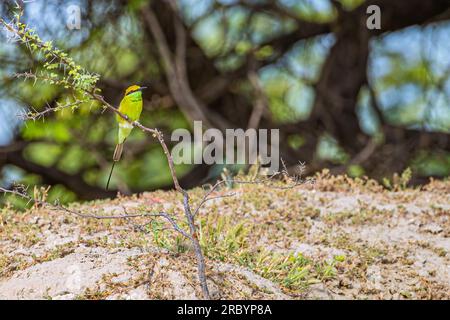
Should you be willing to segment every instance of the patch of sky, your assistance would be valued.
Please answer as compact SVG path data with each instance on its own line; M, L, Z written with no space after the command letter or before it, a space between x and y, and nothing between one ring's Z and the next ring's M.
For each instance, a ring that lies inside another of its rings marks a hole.
M450 77L444 82L443 87L443 89L444 93L448 95L449 97L450 95Z
M216 1L224 5L230 5L235 4L239 2L239 0L218 0Z
M318 41L302 42L296 44L292 50L287 53L286 58L288 66L293 73L300 78L306 79L308 81L312 81L318 78L323 63L329 50L335 41L333 35L329 35L318 38Z
M22 122L19 116L22 111L23 113L24 109L16 100L2 98L0 101L0 146L8 145L12 140L18 128Z
M291 8L303 8L301 9L308 8L316 12L326 13L330 13L333 11L333 7L330 2L329 0L280 0L279 2L286 7Z
M333 6L329 0L306 0L302 1L282 1L288 6L288 10L295 15L299 16L302 19L308 21L313 21L319 23L328 23L334 20L336 16L336 12Z
M196 26L193 31L193 35L200 43L208 55L214 55L218 53L224 38L224 31L220 23L221 15L217 13L213 13L198 24Z
M450 22L438 26L428 27L425 32L428 34L429 49L427 52L428 56L427 57L430 62L430 66L433 73L436 77L441 77L447 74L450 69Z
M449 97L442 93L437 90L433 90L428 100L433 102L427 105L424 111L424 115L427 119L428 129L450 133L450 111L449 109L450 101Z
M194 22L209 11L212 7L214 3L212 0L180 0L180 6L183 13L184 18L188 24L192 24Z
M412 27L405 30L390 34L378 40L371 41L372 52L369 67L369 80L377 88L381 84L380 80L385 76L401 81L402 73L392 73L393 68L410 69L419 64L425 62L427 67L424 81L431 81L430 86L424 88L418 83L406 83L386 88L379 93L379 102L381 106L387 113L388 118L393 114L406 121L417 121L421 122L420 126L429 130L448 131L450 127L450 102L448 97L450 93L450 80L445 80L442 84L443 93L438 92L433 86L444 77L448 78L450 67L450 22L427 26L426 28ZM401 59L393 59L397 56Z
M270 66L261 70L259 74L263 86L266 93L272 100L271 108L276 118L284 119L286 121L293 122L307 118L311 110L314 97L314 90L309 86L303 83L298 79L293 77L282 69L278 68L275 66ZM285 119L288 114L289 118Z
M361 128L366 134L373 135L378 132L379 126L379 120L376 115L373 109L370 94L366 87L360 91L360 94L357 108L357 112Z
M331 136L327 134L323 134L320 138L316 148L316 153L318 158L321 159L331 161L335 163L340 163L340 164L344 163L348 160L348 156L342 149L339 145L337 141Z
M226 14L226 17L228 21L228 28L229 26L228 36L235 38L238 38L244 30L245 24L249 15L249 14L248 10L244 9L241 7L236 7L228 10Z
M272 16L265 14L258 14L253 16L251 26L251 32L250 37L253 43L259 44L265 41L268 37L272 37L275 34L280 34L284 29L284 23L277 19Z
M383 51L388 52L400 53L405 60L405 63L411 63L419 61L422 57L421 46L420 46L422 38L421 33L421 29L418 27L412 27L405 30L389 34L384 37L380 40L380 44L383 48Z
M21 180L23 176L23 171L14 166L10 165L5 165L0 172L0 177L1 177L0 181L0 185L5 188L8 188L16 182Z
M296 120L307 119L311 111L314 98L315 94L313 88L310 86L305 85L301 83L296 83L287 91L286 102L292 109L297 118Z
M421 97L421 92L416 84L407 83L398 87L392 87L385 90L382 93L379 97L380 103L386 111L394 107L398 107L400 105L407 105L412 103L416 100Z
M450 58L448 54L450 47L450 39L449 35L450 27L450 23L446 23L441 25L434 25L422 29L418 27L412 27L402 31L391 34L384 39L384 50L403 53L403 57L405 58L407 63L416 62L423 59L429 60L442 66L450 66Z
M369 79L373 80L376 79L381 78L387 75L391 70L392 66L391 61L388 57L381 56L374 59L370 59L369 64L368 70L369 75Z
M99 3L94 6L88 6L88 1L84 0L71 0L63 3L48 1L40 1L30 2L26 4L26 22L36 30L44 41L52 40L63 49L77 47L89 37L93 24L97 17L102 17L109 12L114 9L113 2L105 2ZM69 29L67 24L70 19L70 10L71 6L79 6L81 15L80 29ZM87 12L88 7L93 9L93 12ZM89 16L93 21L87 19Z

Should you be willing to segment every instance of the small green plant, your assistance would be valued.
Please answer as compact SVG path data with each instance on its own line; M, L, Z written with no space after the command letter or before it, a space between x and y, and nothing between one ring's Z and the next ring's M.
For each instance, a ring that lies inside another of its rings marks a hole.
M209 215L207 218L200 221L201 228L200 229L200 243L205 252L206 255L213 257L221 261L226 261L227 257L235 253L241 249L247 246L246 240L246 236L251 230L246 226L245 222L241 222L235 225L232 224L230 217L214 215Z
M168 241L167 236L164 231L164 225L162 221L154 220L150 223L149 227L153 236L152 238L155 244L160 247L165 249L170 250L171 248L170 242Z
M249 269L265 278L278 283L284 287L291 290L303 290L310 284L326 279L334 277L336 272L334 266L336 262L329 266L325 263L316 262L303 256L301 253L297 254L290 252L285 253L273 251L263 247L256 246L249 241L249 235L254 232L257 232L256 227L248 220L244 220L237 222L233 221L230 216L224 216L211 214L203 219L201 222L200 242L205 255L214 260L238 264Z
M408 167L399 175L398 173L394 173L392 179L385 177L382 180L383 185L388 189L390 190L397 191L405 190L408 186L408 185L411 180L413 174L412 169Z

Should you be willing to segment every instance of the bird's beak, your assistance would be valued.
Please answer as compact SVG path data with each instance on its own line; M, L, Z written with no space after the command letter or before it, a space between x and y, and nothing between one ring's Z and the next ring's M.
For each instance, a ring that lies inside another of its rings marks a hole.
M141 87L137 90L141 91L148 88L149 87Z

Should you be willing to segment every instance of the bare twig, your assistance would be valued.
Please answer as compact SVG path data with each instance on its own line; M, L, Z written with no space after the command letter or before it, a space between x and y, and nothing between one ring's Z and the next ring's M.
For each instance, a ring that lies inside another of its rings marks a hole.
M236 193L232 193L211 197L209 196L221 186L228 183L237 184L262 184L270 187L268 188L285 190L292 189L300 185L310 183L314 183L314 179L303 179L302 176L306 170L304 162L303 164L301 161L297 167L299 173L296 175L290 175L287 170L283 160L281 158L283 169L281 172L276 172L264 179L245 180L231 179L224 179L216 182L205 194L200 201L196 208L194 212L194 218L199 212L199 211L204 205L208 201L220 198L232 197ZM274 182L275 178L280 176L286 180L287 185L276 185Z
M64 206L57 202L53 203L48 202L44 200L38 199L29 195L26 188L19 186L11 190L0 187L0 192L6 194L10 194L21 197L29 202L34 203L38 205L48 207L53 210L59 210L78 217L102 220L107 219L127 219L125 220L136 218L152 218L161 217L165 219L172 225L173 229L182 234L185 238L191 239L191 236L184 231L168 213L164 212L150 213L128 214L124 208L125 214L115 215L102 215L88 214L82 213L78 211L70 209Z

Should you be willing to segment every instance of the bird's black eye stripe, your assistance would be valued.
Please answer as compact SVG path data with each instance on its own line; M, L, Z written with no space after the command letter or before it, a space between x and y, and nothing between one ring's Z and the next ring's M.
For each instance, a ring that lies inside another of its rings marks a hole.
M139 91L137 90L133 90L135 91L131 91L126 95L129 95L133 93Z

